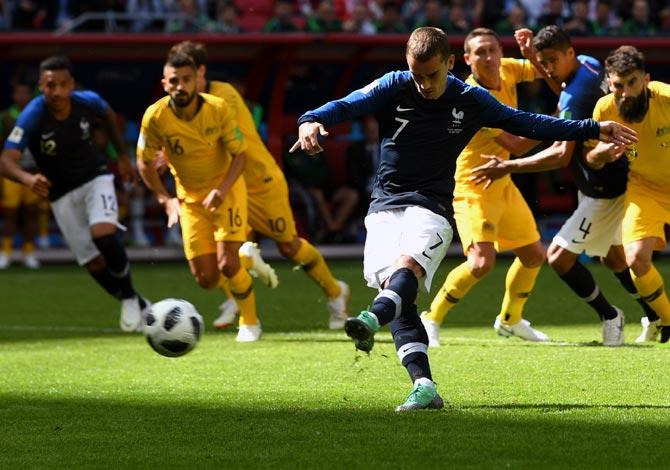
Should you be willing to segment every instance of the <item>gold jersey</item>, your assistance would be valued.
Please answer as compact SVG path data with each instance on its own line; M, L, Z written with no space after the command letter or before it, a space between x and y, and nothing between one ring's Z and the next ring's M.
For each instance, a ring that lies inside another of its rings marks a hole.
M186 202L201 202L209 192L221 183L231 163L231 157L246 151L246 144L231 109L222 98L206 94L199 94L201 105L195 116L189 121L178 118L169 105L170 97L166 96L147 108L143 116L139 140L137 146L137 155L147 163L153 162L157 150L164 149L168 160L170 169L175 178L178 198Z
M503 131L499 129L482 127L473 137L459 156L457 161L455 177L456 186L455 193L459 193L459 190L476 191L481 191L482 187L474 184L469 181L472 169L485 163L485 160L481 158L481 154L494 155L506 160L510 158L510 153L493 140ZM518 83L536 80L534 66L529 61L509 58L502 58L500 67L501 89L497 90L488 89L492 96L505 105L516 108L518 104L517 91L516 87ZM510 181L510 175L506 176L493 182L493 186L486 191L490 191L497 186L502 187ZM480 86L472 74L465 81L469 85Z
M252 190L276 177L277 173L281 174L281 170L273 157L264 144L256 128L253 118L242 97L233 86L225 82L213 81L208 83L207 93L223 98L230 107L244 137L247 147L247 160L244 172L244 178L248 188Z
M628 185L645 192L651 192L663 201L670 203L670 148L670 85L661 82L651 81L648 87L650 93L649 108L642 122L636 123L624 122L618 113L613 94L609 94L598 101L593 113L594 120L610 120L620 122L633 129L637 132L639 141L636 145L637 155L630 163L630 169L628 177Z

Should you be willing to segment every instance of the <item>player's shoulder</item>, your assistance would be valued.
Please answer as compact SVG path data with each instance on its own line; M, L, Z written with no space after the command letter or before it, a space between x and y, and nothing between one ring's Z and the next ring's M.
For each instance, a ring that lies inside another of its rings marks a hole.
M392 89L404 86L412 80L411 72L407 71L391 71L378 78L362 89L363 93L376 88L385 88Z
M43 95L39 95L31 100L20 113L19 118L21 117L31 119L42 115L46 109L45 99Z
M92 90L76 90L71 93L71 97L72 101L83 104L83 105L100 109L106 109L107 105L106 101L102 98L100 94Z
M165 115L165 113L169 111L169 104L170 96L164 96L149 106L145 111L144 116L144 120L147 121L155 119L159 119Z
M217 108L226 107L226 101L222 97L209 93L199 93L200 96L203 100L205 105L213 106Z
M219 81L210 81L207 93L216 96L220 97L225 99L226 97L233 96L239 94L233 85L227 82Z
M610 93L604 96L603 96L596 102L595 109L596 110L601 113L605 113L611 111L616 111L616 104L614 96L612 93Z
M653 98L659 98L665 100L670 100L670 84L658 81L650 81L648 87L651 93Z

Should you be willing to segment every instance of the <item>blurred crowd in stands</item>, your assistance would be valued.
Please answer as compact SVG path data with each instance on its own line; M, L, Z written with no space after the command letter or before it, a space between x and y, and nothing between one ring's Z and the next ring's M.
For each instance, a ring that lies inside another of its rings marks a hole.
M272 33L305 32L319 33L342 32L365 34L405 33L421 26L437 26L452 34L465 34L474 27L483 26L494 28L500 35L509 34L521 27L539 28L555 24L574 36L656 36L670 33L670 0L359 0L40 0L0 0L0 29L14 31L105 32L196 32L223 33L266 32Z

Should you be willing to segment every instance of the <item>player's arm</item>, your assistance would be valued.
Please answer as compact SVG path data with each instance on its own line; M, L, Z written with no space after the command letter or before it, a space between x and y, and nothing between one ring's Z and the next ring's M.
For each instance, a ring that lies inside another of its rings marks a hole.
M19 163L22 153L19 149L5 148L0 156L0 174L12 180L28 187L40 197L47 198L51 184L49 180L43 175L39 173L32 174L23 170Z
M138 170L142 179L146 185L156 196L159 203L163 206L168 218L167 223L168 227L171 227L177 223L181 214L180 208L180 204L177 198L170 195L164 185L157 169L153 162L156 157L156 152L162 148L162 142L160 138L154 130L152 124L151 115L148 111L143 117L142 124L136 150L136 161Z
M562 92L562 86L548 74L537 59L537 53L535 48L532 43L533 37L533 32L529 29L523 28L515 31L514 35L522 56L530 62L535 68L537 78L543 78L549 87L557 96Z
M346 121L367 114L372 114L383 106L392 95L394 88L404 80L403 73L391 72L376 80L364 87L351 93L343 98L329 102L314 110L306 112L298 120L299 132L298 139L289 151L293 152L299 148L309 155L317 154L323 150L318 141L318 136L328 136L326 126Z
M626 150L626 146L620 146L615 144L599 142L596 146L590 150L586 152L584 159L587 165L596 170L603 168L607 163L614 162L623 156Z
M205 198L202 203L206 209L213 212L220 206L229 191L242 173L246 164L246 144L242 133L232 111L227 105L219 109L219 116L222 133L221 138L226 149L232 158L232 161L224 177L217 187L212 189ZM227 158L224 154L222 157Z
M513 135L504 131L494 138L494 142L495 142L513 155L517 156L525 154L538 145L540 141L535 140Z

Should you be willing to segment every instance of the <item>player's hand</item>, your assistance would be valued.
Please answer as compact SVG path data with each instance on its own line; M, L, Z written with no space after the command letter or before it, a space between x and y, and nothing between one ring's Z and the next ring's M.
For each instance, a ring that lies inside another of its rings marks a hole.
M217 209L223 202L224 196L219 189L212 189L208 194L203 201L202 204L209 212L213 212L217 210Z
M536 60L536 52L532 42L533 38L533 33L531 29L526 28L522 28L514 31L514 36L523 57L529 60Z
M129 158L127 157L120 157L118 160L118 170L119 174L124 182L134 185L138 182L138 175Z
M589 154L593 156L588 158L588 160L597 165L613 162L619 159L625 152L627 148L626 146L609 143L599 142Z
M43 198L48 198L49 192L49 188L51 187L51 183L45 175L38 173L31 176L29 185L30 189L34 192L39 196Z
M294 144L289 151L291 153L299 148L309 155L314 155L323 151L323 150L318 141L318 135L327 136L328 134L323 125L317 122L304 122L299 127L299 135L298 139Z
M167 227L170 228L178 223L181 215L181 209L179 201L177 198L169 198L163 203L166 214L168 218L167 223Z
M599 140L606 143L613 143L622 146L628 146L634 143L638 142L638 140L636 131L619 123L612 121L603 121L599 123L600 129Z
M482 165L476 167L471 170L472 175L469 179L477 185L484 184L484 189L486 189L497 179L499 179L510 173L510 169L506 165L506 160L500 158L494 155L489 155L481 154L481 158L487 162Z
M152 167L160 174L164 173L168 166L168 159L164 149L160 149L155 152L155 157L152 163Z

